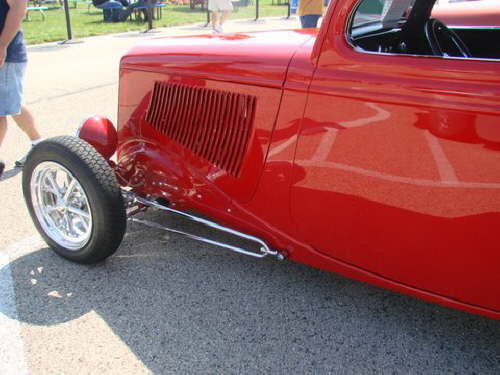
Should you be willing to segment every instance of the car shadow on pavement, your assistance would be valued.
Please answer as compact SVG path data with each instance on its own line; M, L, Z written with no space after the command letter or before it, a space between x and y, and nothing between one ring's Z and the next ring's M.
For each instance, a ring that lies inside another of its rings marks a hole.
M83 266L66 261L47 249L41 249L12 261L10 267L16 295L19 321L41 326L55 325L76 319L91 311L98 313L113 331L153 373L365 373L369 372L422 373L496 373L500 365L500 322L426 303L418 300L287 261L257 260L203 245L176 235L167 235L135 225L130 225L126 238L116 254L105 262L94 266ZM147 213L144 217L169 224L172 218Z

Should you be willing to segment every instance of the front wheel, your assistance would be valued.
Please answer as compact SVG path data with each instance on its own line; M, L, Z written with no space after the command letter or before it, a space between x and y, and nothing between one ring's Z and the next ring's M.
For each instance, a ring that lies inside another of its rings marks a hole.
M38 231L55 252L68 259L80 263L95 263L103 260L114 253L120 244L126 229L126 214L120 189L113 171L105 159L90 145L79 138L65 136L50 139L36 145L29 154L23 170L23 193L28 209Z

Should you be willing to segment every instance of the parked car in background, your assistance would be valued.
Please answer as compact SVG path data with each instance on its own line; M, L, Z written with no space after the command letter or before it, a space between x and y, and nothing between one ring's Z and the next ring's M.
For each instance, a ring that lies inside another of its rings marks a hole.
M465 1L445 3L440 3L433 8L432 17L437 18L449 26L458 27L469 27L473 26L480 27L500 27L500 2L497 0L471 0Z
M28 208L39 232L57 253L75 262L93 263L114 254L125 232L127 219L163 230L168 230L254 257L273 256L303 263L436 303L496 319L500 318L500 244L496 230L500 222L500 63L500 30L487 23L455 28L452 14L435 7L434 0L332 0L320 29L312 29L151 39L134 47L121 59L117 132L109 120L95 115L84 121L77 137L57 137L34 146L23 170L23 190ZM237 238L236 242L165 227L138 213L150 208L166 211Z

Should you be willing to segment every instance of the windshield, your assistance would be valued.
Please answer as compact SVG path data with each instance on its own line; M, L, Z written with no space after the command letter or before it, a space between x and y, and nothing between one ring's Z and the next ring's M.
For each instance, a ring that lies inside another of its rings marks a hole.
M383 25L384 28L392 28L397 26L400 21L408 12L414 4L415 0L362 0L356 11L352 27L354 28L368 24L378 23Z

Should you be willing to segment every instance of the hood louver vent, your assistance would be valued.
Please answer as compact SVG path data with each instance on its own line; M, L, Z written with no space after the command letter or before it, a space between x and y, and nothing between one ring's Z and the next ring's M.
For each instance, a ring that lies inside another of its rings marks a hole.
M255 111L256 98L252 96L200 87L195 87L171 83L155 82L154 88L146 118L147 122L158 131L192 151L197 155L224 170L234 177L238 177L251 133Z

